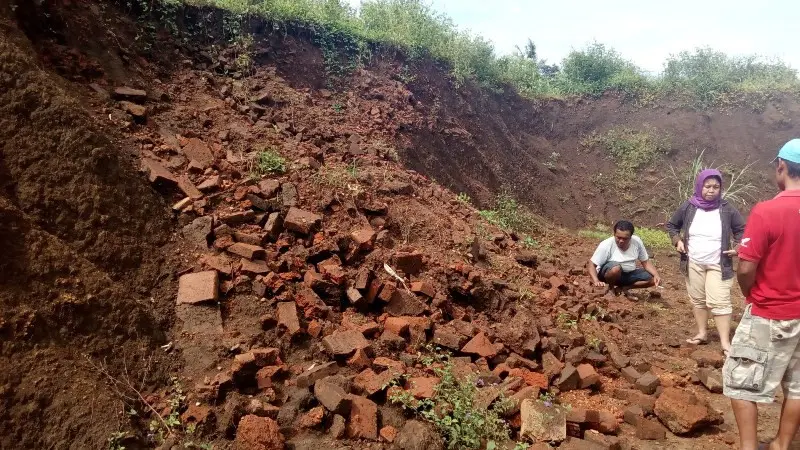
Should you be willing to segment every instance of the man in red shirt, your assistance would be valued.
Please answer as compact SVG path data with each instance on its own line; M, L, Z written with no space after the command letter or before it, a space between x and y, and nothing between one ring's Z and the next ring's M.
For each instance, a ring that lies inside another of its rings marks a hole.
M769 445L770 450L787 450L800 424L800 275L797 271L800 266L800 139L793 139L783 146L776 160L776 181L782 192L773 199L757 204L751 212L739 250L738 282L747 299L747 306L735 334L730 352L723 368L724 392L731 400L739 431L742 450L758 450L757 424L758 414L756 403L772 403L778 385L782 386L784 399L778 434Z

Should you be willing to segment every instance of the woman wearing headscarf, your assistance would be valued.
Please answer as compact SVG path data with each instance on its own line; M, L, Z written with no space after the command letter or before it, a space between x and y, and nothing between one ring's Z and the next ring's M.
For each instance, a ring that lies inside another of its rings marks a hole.
M722 349L726 355L730 348L730 328L732 309L730 292L734 281L733 257L744 232L745 222L738 210L723 199L722 173L713 169L705 169L698 174L695 183L694 195L680 206L666 226L676 250L681 254L680 268L686 279L686 284L699 332L686 342L695 345L706 344L708 340L708 318L713 316L720 338Z

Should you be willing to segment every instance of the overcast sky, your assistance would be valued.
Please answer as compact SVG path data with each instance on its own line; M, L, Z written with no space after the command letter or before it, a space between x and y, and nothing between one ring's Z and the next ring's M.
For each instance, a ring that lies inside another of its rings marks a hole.
M499 54L514 52L515 45L522 47L529 37L536 43L539 57L558 63L572 48L581 48L594 40L609 45L644 69L656 73L662 70L664 60L669 54L704 46L709 46L733 55L756 54L781 58L796 69L800 68L800 0L682 0L662 1L606 0L427 0L436 10L447 13L461 29L468 29L493 41ZM356 7L362 0L347 0Z

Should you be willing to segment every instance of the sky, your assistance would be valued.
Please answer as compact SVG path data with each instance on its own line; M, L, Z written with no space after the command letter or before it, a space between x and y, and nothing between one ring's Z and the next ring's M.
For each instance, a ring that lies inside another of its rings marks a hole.
M663 63L670 54L707 46L734 55L756 54L768 57L779 57L796 69L800 67L800 0L673 0L669 2L640 0L427 0L433 8L448 15L462 29L468 29L491 40L499 54L513 53L517 44L522 48L529 37L535 42L539 58L558 63L573 49L579 49L594 41L610 46L645 70L657 74L663 69ZM347 0L354 6L358 6L362 0Z

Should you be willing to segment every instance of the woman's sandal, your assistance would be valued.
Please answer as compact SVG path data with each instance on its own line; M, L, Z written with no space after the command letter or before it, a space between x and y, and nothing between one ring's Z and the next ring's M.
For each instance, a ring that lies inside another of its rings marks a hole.
M697 337L693 338L686 339L686 343L693 345L706 345L708 342L707 337L706 339L696 338Z

